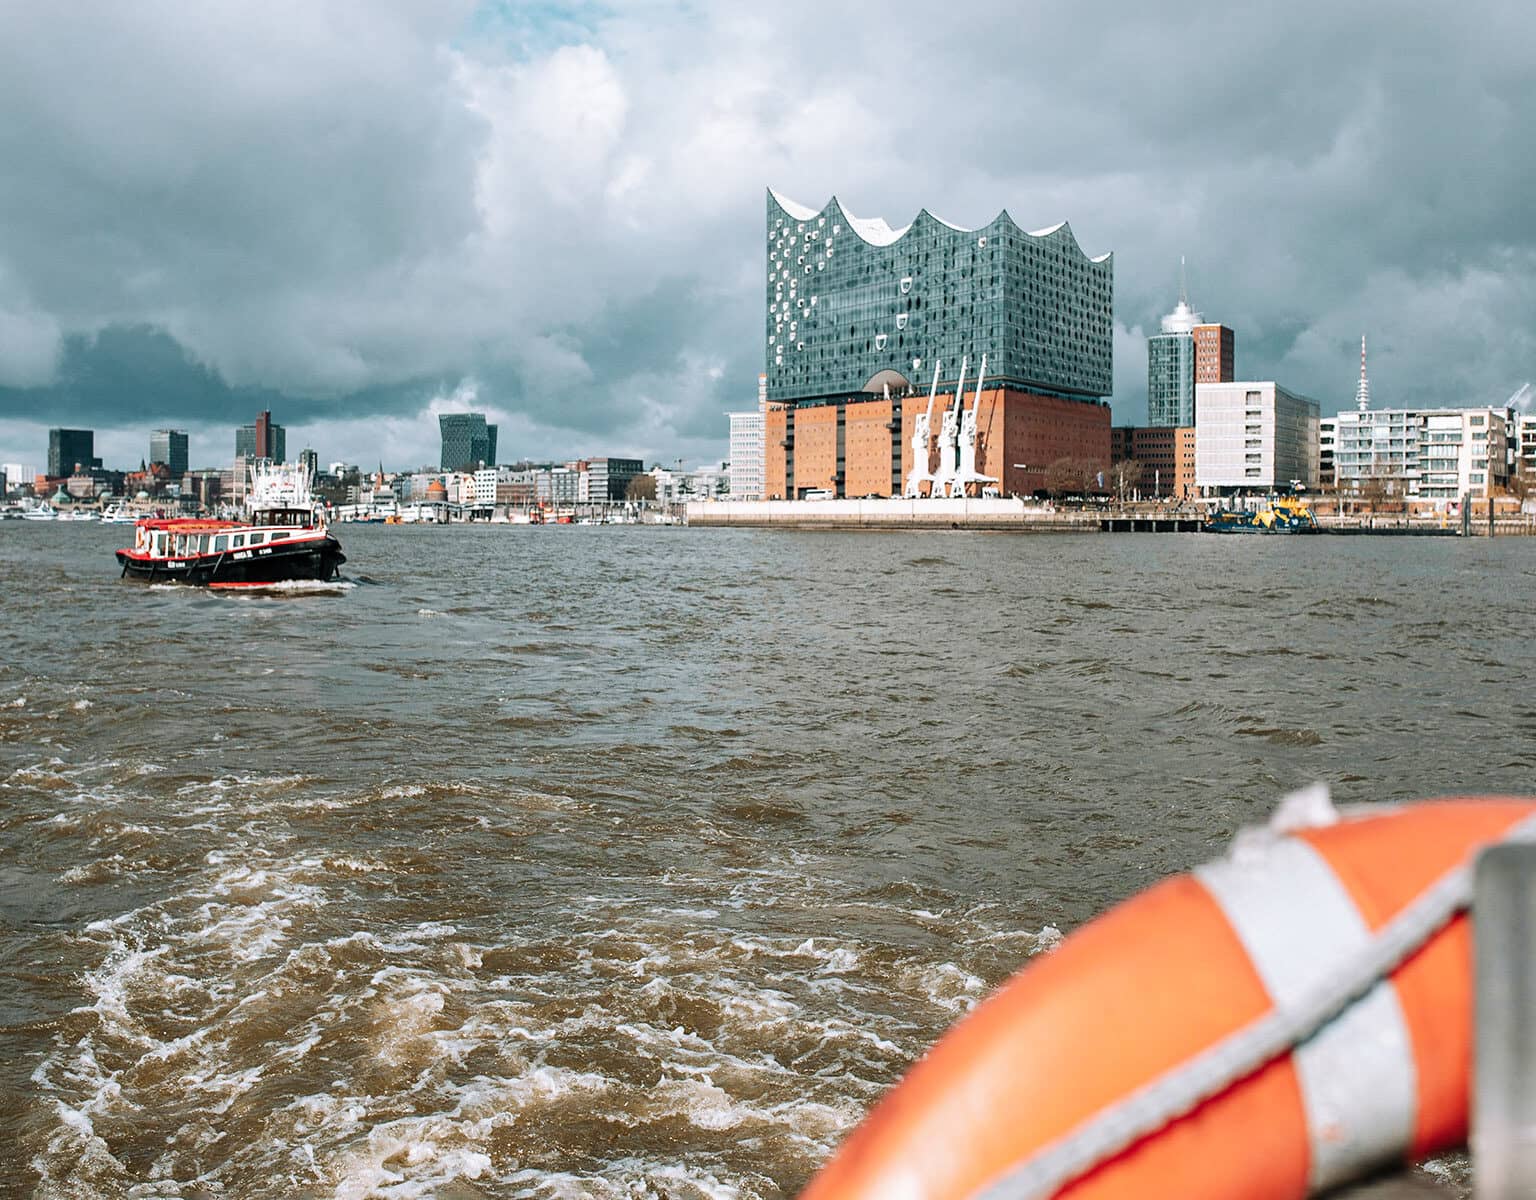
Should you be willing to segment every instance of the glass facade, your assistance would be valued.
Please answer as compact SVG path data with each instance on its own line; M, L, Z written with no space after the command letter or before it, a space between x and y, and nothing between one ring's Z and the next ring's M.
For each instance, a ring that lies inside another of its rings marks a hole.
M63 477L73 473L77 464L86 471L101 464L94 457L94 431L57 428L49 430L48 471L49 477Z
M643 473L643 461L624 458L601 457L589 460L589 495L591 500L603 500L620 501L626 499L630 482L637 476Z
M155 430L151 435L148 461L163 463L169 468L172 477L179 480L188 470L188 436L186 432L177 430Z
M1191 333L1175 332L1153 335L1148 342L1148 424L1155 427L1187 427L1195 424L1195 376L1196 344Z
M1113 256L1088 259L1066 224L1035 234L1023 232L1005 211L981 230L960 230L922 211L906 230L892 231L883 221L853 218L835 197L818 213L783 201L770 191L767 198L765 364L768 401L828 400L881 390L879 376L926 391L937 360L942 360L942 382L953 383L966 356L972 378L985 353L988 379L1038 393L1097 399L1112 391Z
M493 424L488 425L482 413L453 413L439 415L441 442L440 470L455 471L481 465L490 466L495 464L497 427Z

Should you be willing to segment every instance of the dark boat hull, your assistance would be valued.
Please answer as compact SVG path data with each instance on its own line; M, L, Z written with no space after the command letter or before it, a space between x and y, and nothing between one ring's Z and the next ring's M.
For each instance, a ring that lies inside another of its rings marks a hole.
M253 548L249 553L206 555L182 559L155 559L120 550L116 553L124 576L147 582L176 583L217 588L256 588L294 581L328 581L334 579L346 559L335 537L327 536L319 541L309 540L286 546L281 544Z
M1209 523L1202 527L1204 532L1224 534L1275 535L1288 535L1311 534L1321 532L1315 525L1294 526L1278 523L1273 528L1255 524Z

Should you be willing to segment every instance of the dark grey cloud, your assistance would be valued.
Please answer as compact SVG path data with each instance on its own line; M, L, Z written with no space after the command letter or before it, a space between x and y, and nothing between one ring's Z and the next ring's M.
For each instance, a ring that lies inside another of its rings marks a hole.
M760 358L763 187L817 206L835 192L856 212L905 223L920 207L977 226L1005 207L1027 229L1069 219L1087 253L1116 252L1116 419L1144 413L1144 337L1175 299L1179 255L1186 255L1193 303L1237 329L1240 373L1280 379L1334 409L1350 400L1360 333L1371 335L1373 391L1384 403L1499 402L1536 371L1536 164L1529 153L1536 84L1527 62L1536 20L1524 5L1487 0L1454 6L1302 2L1279 8L989 5L937 14L930 5L784 2L773 5L414 4L345 0L332 5L4 5L0 90L0 458L32 459L47 423L95 423L130 454L149 426L186 423L205 454L224 454L234 426L266 406L328 456L417 461L441 409L471 401L501 416L508 450L537 456L631 450L653 458L723 453L723 410L752 404Z

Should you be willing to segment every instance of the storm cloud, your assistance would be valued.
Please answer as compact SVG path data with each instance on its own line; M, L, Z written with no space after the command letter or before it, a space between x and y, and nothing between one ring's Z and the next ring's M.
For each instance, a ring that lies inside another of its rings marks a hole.
M1118 4L928 6L789 1L772 5L335 3L16 3L0 6L0 460L40 463L49 424L93 426L108 462L137 463L156 425L191 429L195 463L227 461L236 427L264 406L323 457L406 466L435 457L435 413L471 403L502 421L502 458L633 452L652 460L723 455L725 409L751 406L760 369L764 187L817 207L835 192L855 212L904 223L922 206L960 224L982 225L1004 207L1028 229L1068 219L1087 253L1116 252L1115 420L1145 415L1145 335L1174 301L1181 254L1196 308L1236 328L1239 375L1278 379L1334 411L1351 400L1360 334L1371 336L1372 395L1382 404L1499 403L1536 372L1536 171L1531 154L1536 82L1528 62L1536 20L1523 5L1294 4L1270 10Z

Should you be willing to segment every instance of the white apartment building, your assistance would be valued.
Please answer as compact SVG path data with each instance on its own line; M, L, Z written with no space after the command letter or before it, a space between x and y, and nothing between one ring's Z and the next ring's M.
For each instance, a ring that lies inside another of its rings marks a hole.
M1516 440L1515 457L1520 466L1521 473L1527 485L1536 484L1536 413L1517 413L1514 427Z
M731 464L722 463L711 466L702 466L692 471L675 471L657 466L649 473L655 482L655 501L661 505L680 503L692 500L737 499L732 490Z
M1204 492L1288 488L1294 480L1312 489L1318 485L1320 413L1315 401L1291 393L1273 381L1196 384L1196 485Z
M1337 416L1319 419L1319 487L1332 487L1336 479L1336 450L1338 426Z
M729 453L730 496L734 500L759 500L765 496L765 413L760 410L727 413L730 424Z
M562 466L537 471L535 478L535 495L538 503L557 506L573 505L578 502L580 472Z
M476 469L473 474L473 506L484 507L494 506L496 499L496 487L500 474L496 466Z
M1509 410L1482 408L1412 410L1398 409L1343 412L1337 416L1336 482L1340 490L1358 492L1368 486L1378 486L1388 495L1442 502L1469 495L1475 498L1487 497L1490 487L1501 489L1508 487L1519 431Z
M7 489L15 489L24 486L32 486L39 471L35 467L20 463L6 463L0 465L0 475L4 475Z

